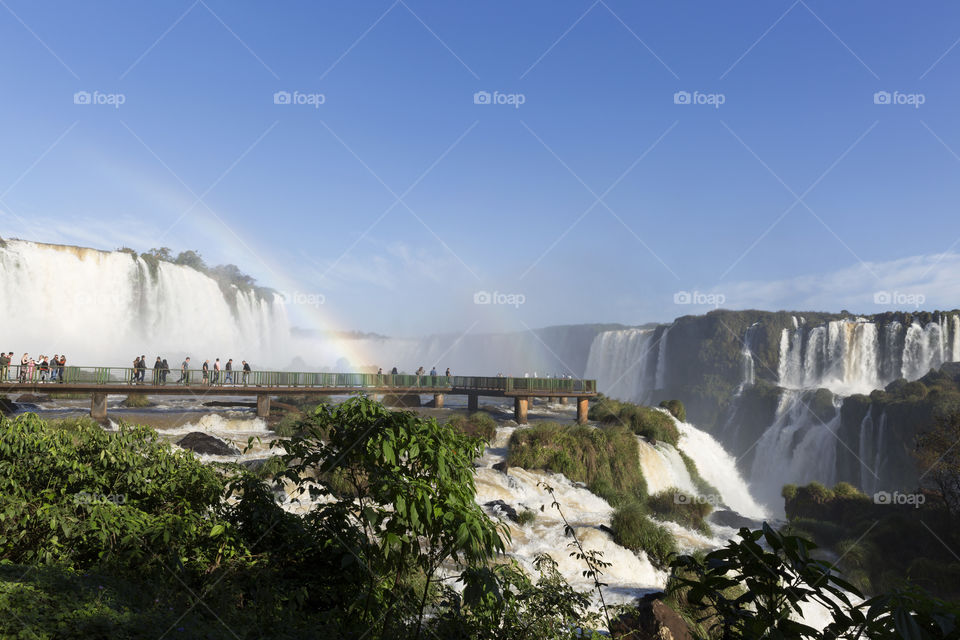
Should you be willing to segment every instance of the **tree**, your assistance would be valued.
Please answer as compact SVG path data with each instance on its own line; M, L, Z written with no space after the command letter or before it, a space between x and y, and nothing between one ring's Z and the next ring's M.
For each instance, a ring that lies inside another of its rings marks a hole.
M202 272L207 272L207 267L199 252L190 250L179 253L174 262L179 265L187 266Z
M960 440L960 414L951 414L937 420L934 429L917 435L917 447L914 453L919 469L921 483L934 487L940 494L951 517L956 517L960 512L960 448L957 444Z
M170 248L166 247L162 247L160 248L153 248L148 251L147 254L159 260L173 263L174 259Z

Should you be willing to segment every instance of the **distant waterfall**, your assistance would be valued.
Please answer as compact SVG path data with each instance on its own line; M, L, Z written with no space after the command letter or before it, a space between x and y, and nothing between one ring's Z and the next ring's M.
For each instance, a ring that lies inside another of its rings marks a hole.
M279 299L262 300L254 293L235 290L229 300L215 280L191 268L161 261L154 269L143 260L126 252L110 252L13 240L0 247L0 298L4 303L4 313L0 315L0 331L4 349L12 349L18 356L26 351L33 356L66 353L71 365L129 365L135 356L146 354L151 361L158 354L171 357L191 354L197 367L208 357L244 359L260 365L287 366L291 355L288 345L290 331L285 309Z
M780 346L779 379L781 386L792 389L825 387L842 394L863 393L880 388L900 377L913 381L946 362L960 360L960 317L941 315L939 319L923 325L915 321L905 328L899 321L892 321L882 327L863 319L833 321L813 328L801 321L795 322L795 328L782 330Z
M641 402L645 401L651 390L656 387L659 356L661 351L657 338L658 331L654 329L627 329L599 333L591 346L586 369L586 378L597 380L599 389L606 395L617 398Z

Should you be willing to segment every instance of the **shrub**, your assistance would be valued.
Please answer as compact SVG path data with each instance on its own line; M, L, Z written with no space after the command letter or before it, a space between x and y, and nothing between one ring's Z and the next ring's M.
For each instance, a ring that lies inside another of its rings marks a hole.
M798 492L798 487L794 484L788 484L783 486L781 492L781 496L787 501L793 500L796 496Z
M711 535L711 530L705 519L712 510L711 505L705 501L698 500L676 488L669 488L649 497L647 503L649 510L655 515L663 519L675 522L685 527L697 530L706 535Z
M645 484L639 464L638 447L634 435L627 429L615 426L598 428L576 425L561 425L554 423L539 423L533 426L515 431L510 440L508 466L529 469L542 469L561 473L572 480L586 483L590 490L615 505L645 494Z
M675 418L681 422L686 422L686 411L684 405L680 400L673 399L671 400L667 400L660 402L659 406L669 411Z
M120 404L123 406L129 408L144 408L153 406L153 404L144 393L130 393Z
M458 415L451 417L448 423L449 426L458 430L467 435L481 438L488 442L492 441L496 435L497 424L495 420L487 414L482 412L476 412L468 416Z
M645 551L652 562L659 567L665 567L671 554L677 551L675 540L667 529L651 520L647 515L647 510L642 504L634 501L618 507L614 512L611 523L611 527L614 532L614 540L618 544L634 551Z
M517 513L517 524L521 526L525 526L532 523L536 520L536 513L529 509L523 509Z

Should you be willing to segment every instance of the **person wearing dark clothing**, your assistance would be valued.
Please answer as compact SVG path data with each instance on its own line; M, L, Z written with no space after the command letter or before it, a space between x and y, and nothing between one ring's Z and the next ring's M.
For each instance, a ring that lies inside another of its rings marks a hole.
M186 357L181 366L181 376L179 380L178 379L178 384L182 383L189 384L189 368L190 358Z
M145 355L140 355L140 365L138 373L138 378L140 383L145 383L145 376L147 367L146 366L146 360Z
M163 365L160 357L157 356L153 369L153 382L155 386L160 383L162 375Z
M449 367L446 370L445 375L447 378L451 377L451 371Z
M170 371L168 361L164 358L161 363L161 384L165 385L167 381L167 377Z
M0 353L0 382L5 382L7 379L10 361L10 357L5 353Z
M138 381L138 375L140 364L140 358L136 357L132 364L132 375L131 382L135 385Z
M209 360L205 360L202 366L202 380L203 384L209 384Z
M249 376L252 370L250 365L246 361L242 361L243 380L243 384L247 385L249 381Z
M213 369L214 370L212 382L215 385L219 384L220 378L221 367L219 357L215 361Z
M233 377L232 372L233 370L232 359L229 359L225 366L225 371L224 384L233 384Z
M391 375L397 375L398 373L398 368L395 366L394 366L391 371Z
M58 362L56 367L57 371L57 376L59 384L64 382L64 375L66 360L66 356L61 354Z

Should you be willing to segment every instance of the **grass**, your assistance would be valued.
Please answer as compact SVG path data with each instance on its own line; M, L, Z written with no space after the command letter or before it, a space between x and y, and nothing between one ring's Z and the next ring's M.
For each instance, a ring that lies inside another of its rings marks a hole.
M611 524L614 534L614 542L634 551L644 551L653 564L664 569L668 564L670 555L677 552L675 540L668 530L650 519L646 508L640 502L631 502L617 508L614 512Z
M671 416L666 412L653 408L615 400L600 395L599 399L590 409L588 417L603 425L619 425L627 428L653 442L665 442L676 447L679 439L679 432Z
M678 452L682 459L694 485L699 493L704 496L719 496L719 490L705 480L700 474L695 462L685 453L677 449Z
M508 466L529 469L541 469L561 473L573 481L584 482L590 490L615 506L631 500L643 500L646 496L646 483L640 470L637 440L629 429L616 426L594 428L576 425L561 425L554 423L539 423L533 426L515 431L509 443Z
M120 403L122 407L133 408L144 408L153 406L153 404L144 393L131 393Z
M523 509L517 513L517 522L521 527L533 523L536 519L536 513L529 509Z
M450 418L448 425L459 430L468 435L475 437L480 437L489 442L493 440L495 436L497 427L496 421L487 414L482 412L476 412L468 416L456 415Z
M646 504L652 513L662 519L671 521L687 528L696 530L708 536L712 534L711 530L705 519L712 510L712 506L706 501L698 500L676 488L670 488L650 496Z

